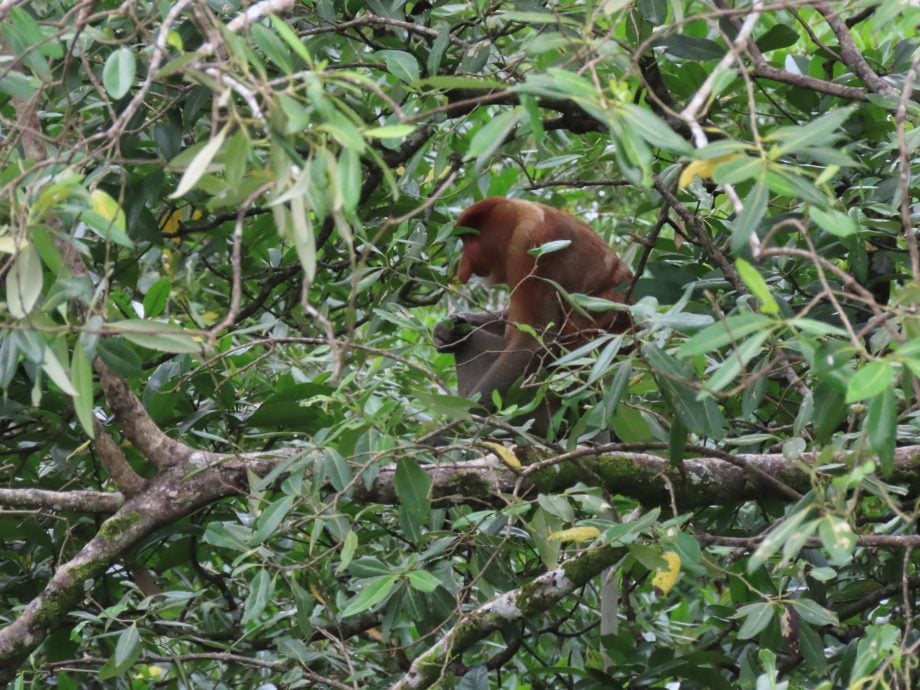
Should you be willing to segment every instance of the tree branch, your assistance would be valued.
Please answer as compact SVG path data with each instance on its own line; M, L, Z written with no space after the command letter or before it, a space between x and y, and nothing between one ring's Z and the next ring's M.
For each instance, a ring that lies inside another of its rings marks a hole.
M188 446L173 439L163 432L150 416L140 401L130 389L126 381L107 367L98 359L94 365L100 378L102 387L111 410L121 424L125 435L138 450L159 469L186 463L193 452Z
M815 4L818 10L828 23L839 41L841 52L841 59L861 80L873 92L885 96L894 96L898 93L892 86L878 75L869 65L855 43L848 27L837 12L825 0Z
M560 567L545 573L519 589L510 591L468 613L435 644L416 658L407 672L390 690L405 690L431 687L441 678L446 668L465 651L478 642L510 622L527 619L546 611L567 595L599 574L622 557L623 549L607 545L590 549L566 562Z
M95 437L93 446L103 466L118 489L129 497L136 495L142 489L144 481L133 469L129 464L121 448L117 445L103 425L98 419L94 418L94 429Z
M110 514L116 512L124 502L124 498L121 494L93 491L56 491L32 489L0 488L0 506L15 508L62 510L69 510L77 512Z

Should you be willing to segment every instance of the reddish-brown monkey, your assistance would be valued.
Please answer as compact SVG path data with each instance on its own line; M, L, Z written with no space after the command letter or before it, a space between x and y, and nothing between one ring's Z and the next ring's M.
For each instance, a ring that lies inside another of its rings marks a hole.
M457 277L464 284L474 275L486 278L490 284L506 284L510 290L510 300L504 316L503 334L501 316L461 314L437 326L434 339L440 350L453 352L456 357L461 394L472 396L479 393L481 402L488 406L494 390L504 396L516 380L539 365L538 344L532 336L517 328L514 324L527 324L544 337L544 342L572 348L590 340L602 331L621 332L629 327L629 318L624 312L612 311L579 314L558 292L555 283L568 293L579 293L622 303L625 297L616 288L631 279L633 275L616 254L588 225L568 214L542 204L494 196L478 202L464 211L457 220L457 226L477 231L462 236L463 250ZM528 251L559 239L569 241L569 246L537 258Z

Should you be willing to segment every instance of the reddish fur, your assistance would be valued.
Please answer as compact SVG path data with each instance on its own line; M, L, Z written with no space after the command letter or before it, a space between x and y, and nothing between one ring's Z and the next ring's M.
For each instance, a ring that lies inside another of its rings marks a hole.
M616 291L617 286L631 279L632 274L616 254L588 225L568 214L546 205L492 196L467 208L456 221L458 226L474 229L479 233L462 236L463 251L458 274L460 281L466 283L472 275L484 276L492 283L506 283L511 291L507 317L511 323L525 323L540 332L551 324L566 345L573 347L591 339L591 330L622 332L629 326L628 317L620 312L594 312L589 319L576 313L547 280L557 283L570 293L580 293L618 302L624 302L623 295ZM554 240L570 240L571 244L566 248L536 259L527 251ZM505 337L508 348L521 345L521 332L510 325Z

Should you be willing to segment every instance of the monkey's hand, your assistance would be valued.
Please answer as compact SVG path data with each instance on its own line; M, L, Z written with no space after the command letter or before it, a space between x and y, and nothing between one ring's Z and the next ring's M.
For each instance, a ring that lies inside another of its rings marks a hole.
M433 340L435 348L440 352L454 352L478 326L465 318L466 314L455 314L439 322L435 327L433 333Z

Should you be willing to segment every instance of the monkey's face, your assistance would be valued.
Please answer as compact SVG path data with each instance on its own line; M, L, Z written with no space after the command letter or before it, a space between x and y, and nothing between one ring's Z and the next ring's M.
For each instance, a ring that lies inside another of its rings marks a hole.
M490 271L487 260L484 254L480 236L471 234L462 236L463 250L460 263L458 270L458 279L462 284L466 284L473 275L485 277L489 275Z

